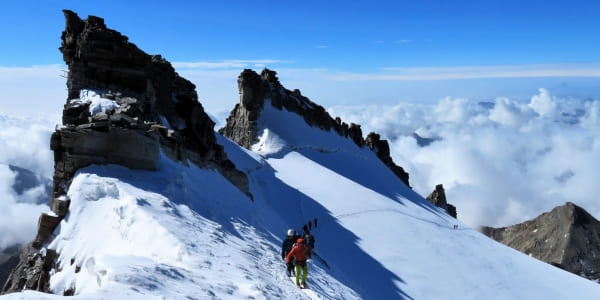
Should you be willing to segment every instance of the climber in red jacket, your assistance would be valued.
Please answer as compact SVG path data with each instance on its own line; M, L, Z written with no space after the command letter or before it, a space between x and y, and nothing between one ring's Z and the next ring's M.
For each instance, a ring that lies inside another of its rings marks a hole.
M307 258L308 248L305 244L304 240L302 238L298 238L297 243L293 246L291 250L288 254L286 258L286 263L290 263L291 259L294 258L296 265L295 267L296 283L297 286L303 288L305 287L308 270L307 265ZM302 270L302 279L300 283L300 273Z

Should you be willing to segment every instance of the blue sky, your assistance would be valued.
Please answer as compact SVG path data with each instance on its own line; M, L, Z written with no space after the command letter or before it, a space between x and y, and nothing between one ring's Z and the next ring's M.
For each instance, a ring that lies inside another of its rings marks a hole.
M279 71L280 78L288 88L299 88L312 99L325 105L356 104L363 102L418 101L435 101L444 96L488 99L503 96L525 99L536 93L538 88L549 88L557 95L593 98L600 96L600 19L596 16L600 8L600 2L588 1L167 1L6 1L0 13L0 33L3 43L0 67L14 73L11 68L64 64L58 49L64 24L61 8L72 9L83 18L92 15L103 17L108 25L126 35L143 50L152 54L161 54L175 65L179 72L199 85L200 98L207 102L205 106L219 110L232 107L236 97L235 77L245 67L261 70L265 66ZM9 85L0 77L0 89Z
M162 53L172 61L216 61L226 59L271 59L290 62L309 68L327 68L352 71L366 71L387 67L541 64L578 62L583 63L600 61L600 20L597 16L600 6L597 1L371 1L234 1L12 1L4 3L0 14L2 39L12 41L4 45L0 65L9 66L61 63L60 55L56 50L60 43L59 37L64 25L61 8L72 9L84 18L90 14L104 17L108 25L121 31L142 48L151 53Z

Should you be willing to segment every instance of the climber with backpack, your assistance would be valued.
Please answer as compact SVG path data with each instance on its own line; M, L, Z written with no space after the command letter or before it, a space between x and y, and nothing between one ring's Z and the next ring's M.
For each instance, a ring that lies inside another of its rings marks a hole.
M304 238L305 243L308 249L307 257L310 258L311 258L314 247L315 240L313 235L312 235L309 231L305 233Z
M305 288L307 275L308 275L307 258L308 248L305 243L304 239L298 238L296 243L291 250L287 255L286 259L286 263L289 264L293 258L295 261L295 273L296 285L300 288ZM299 281L301 276L301 282ZM299 274L302 273L302 275Z
M294 244L297 239L296 232L294 229L288 229L286 239L283 241L281 255L283 260L286 260L286 258L289 252L291 251ZM288 262L286 261L286 267L287 275L292 277L292 273L294 268L294 262L292 261Z

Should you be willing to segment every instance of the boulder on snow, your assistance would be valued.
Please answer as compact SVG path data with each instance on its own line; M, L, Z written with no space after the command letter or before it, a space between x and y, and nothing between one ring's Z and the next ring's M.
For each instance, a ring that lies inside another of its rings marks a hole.
M456 207L448 203L446 199L445 191L442 184L438 184L435 188L426 198L432 204L445 210L451 216L457 219Z
M583 277L594 280L600 279L600 222L583 209L569 201L564 205L556 207L549 212L544 213L532 220L503 228L482 227L481 232L497 241L538 259Z

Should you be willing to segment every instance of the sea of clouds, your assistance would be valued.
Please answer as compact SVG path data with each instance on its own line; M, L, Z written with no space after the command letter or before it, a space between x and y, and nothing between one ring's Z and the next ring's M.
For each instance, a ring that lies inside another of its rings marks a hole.
M541 89L527 101L516 101L506 98L497 98L489 103L461 99L445 98L434 104L402 103L387 105L337 106L329 109L331 115L341 117L344 121L362 124L363 134L374 130L390 141L391 154L395 162L409 171L411 187L426 197L437 184L443 184L449 202L457 206L459 219L472 226L506 226L522 222L569 201L581 206L597 218L600 218L600 203L597 199L600 189L600 101L595 100L565 99L554 97L547 89ZM415 134L422 138L418 144Z
M0 115L0 152L0 207L0 250L15 244L23 244L31 241L35 235L38 218L41 212L48 212L50 199L42 204L37 204L48 192L43 183L45 179L51 179L53 172L53 153L49 148L50 136L54 129L55 123L42 119L9 117ZM19 194L13 187L18 174L8 166L10 165L29 170L35 174L40 180L40 185L31 187Z

